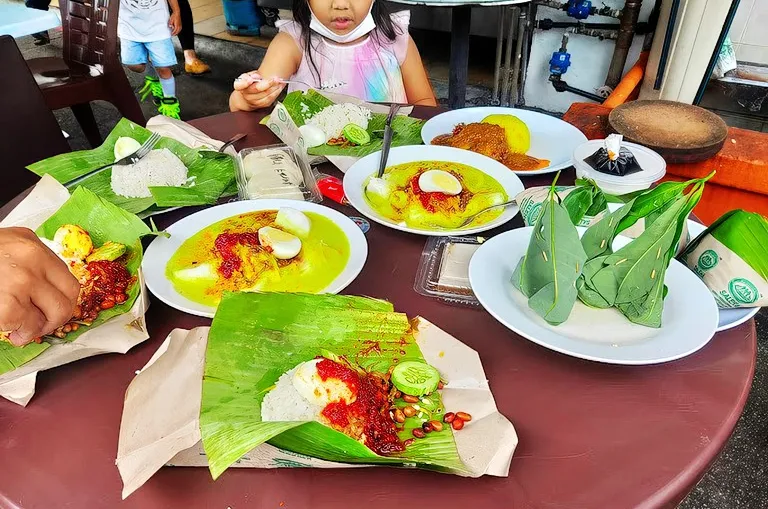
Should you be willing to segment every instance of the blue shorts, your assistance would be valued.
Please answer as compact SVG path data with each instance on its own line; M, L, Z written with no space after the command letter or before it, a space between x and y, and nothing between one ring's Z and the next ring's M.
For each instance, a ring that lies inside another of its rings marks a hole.
M146 64L149 59L154 67L171 67L177 64L177 60L174 47L170 38L162 40L150 42L137 42L124 39L121 38L121 60L124 65L133 65Z

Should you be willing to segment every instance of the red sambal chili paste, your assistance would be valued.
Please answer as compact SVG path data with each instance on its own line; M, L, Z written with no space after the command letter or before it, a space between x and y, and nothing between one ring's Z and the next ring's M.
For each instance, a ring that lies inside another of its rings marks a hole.
M89 262L86 266L88 277L86 283L82 286L78 304L74 314L74 319L89 322L93 322L101 310L109 309L128 300L127 290L133 279L125 266L117 260L113 261L100 260Z
M249 232L243 233L225 233L219 234L214 242L214 245L222 260L218 270L222 276L228 279L232 277L233 273L241 268L242 264L242 260L235 252L235 247L239 245L251 246L255 247L260 245L257 233Z
M316 365L318 374L323 381L332 378L340 380L346 384L356 399L351 405L344 401L332 402L325 407L321 413L335 429L346 430L362 427L365 445L378 454L385 455L404 451L405 447L397 435L394 423L388 414L389 408L389 389L382 379L371 374L362 375L348 367L328 359L323 359Z

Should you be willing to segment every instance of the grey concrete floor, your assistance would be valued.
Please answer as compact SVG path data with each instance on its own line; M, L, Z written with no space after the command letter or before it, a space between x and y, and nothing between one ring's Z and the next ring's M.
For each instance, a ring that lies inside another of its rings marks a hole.
M758 344L757 366L752 389L743 414L732 437L710 470L682 504L680 509L768 509L768 308L757 316ZM191 119L228 111L228 98L234 78L245 71L257 68L265 50L236 43L201 37L197 37L197 51L214 69L213 73L202 77L190 77L183 73L177 74L177 94L181 102L183 119ZM52 44L41 47L34 46L30 37L16 40L26 58L61 55L61 33L52 33ZM74 150L87 149L88 145L70 110L59 110L56 116L62 128L71 135L70 144ZM120 118L118 112L108 103L96 102L93 108L103 136L107 134ZM470 85L467 94L468 105L487 105L492 93L487 87ZM447 97L447 81L443 79L432 79L438 100L444 103ZM141 105L147 118L157 113L150 102ZM139 87L143 78L127 71L132 84ZM616 508L594 508L599 509L620 509Z

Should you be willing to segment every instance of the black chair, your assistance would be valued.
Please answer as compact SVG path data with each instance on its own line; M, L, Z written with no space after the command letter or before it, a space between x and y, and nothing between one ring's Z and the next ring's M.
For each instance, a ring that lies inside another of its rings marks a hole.
M58 124L13 38L9 36L0 36L0 82L0 142L0 170L3 176L3 184L0 188L0 203L4 204L39 180L37 176L24 168L29 164L70 150L69 144L64 137Z

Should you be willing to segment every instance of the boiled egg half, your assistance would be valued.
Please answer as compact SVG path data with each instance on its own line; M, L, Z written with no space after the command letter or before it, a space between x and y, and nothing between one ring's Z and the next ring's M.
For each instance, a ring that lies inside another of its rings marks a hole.
M130 155L134 153L140 149L141 145L138 141L133 138L129 137L120 137L115 141L114 152L115 160L117 161Z
M418 181L419 188L424 192L431 193L442 193L451 196L459 195L462 191L462 186L459 180L454 176L446 171L438 170L428 170L421 174Z
M297 236L303 238L309 235L311 227L311 221L304 213L296 209L288 207L283 207L278 210L275 221L275 223L284 230Z
M269 250L276 259L291 259L298 255L301 250L302 244L300 239L294 235L273 227L267 226L258 229L258 236L261 246Z

